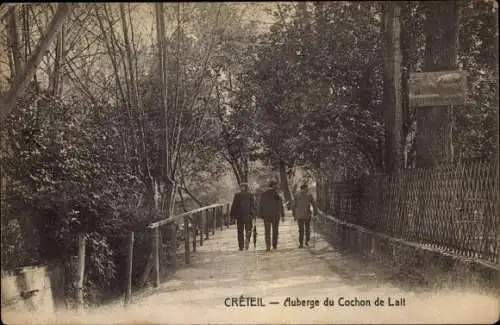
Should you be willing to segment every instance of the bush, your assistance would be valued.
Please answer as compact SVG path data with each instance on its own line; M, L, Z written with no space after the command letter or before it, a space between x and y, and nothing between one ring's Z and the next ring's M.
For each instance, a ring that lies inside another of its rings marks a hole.
M100 117L98 112L110 109L106 107L83 108L76 104L69 105L49 96L32 92L20 101L7 120L5 131L6 146L2 148L2 163L8 183L5 198L7 205L2 214L2 270L35 264L43 264L54 260L67 261L77 253L76 239L78 233L86 233L88 257L86 280L91 290L112 287L116 275L117 255L122 246L112 242L112 238L126 229L144 221L150 215L132 216L131 205L138 203L138 196L144 192L144 187L125 162L120 149L120 139L113 126L116 122L112 114L105 119ZM98 113L84 115L85 110ZM97 293L88 296L98 297Z

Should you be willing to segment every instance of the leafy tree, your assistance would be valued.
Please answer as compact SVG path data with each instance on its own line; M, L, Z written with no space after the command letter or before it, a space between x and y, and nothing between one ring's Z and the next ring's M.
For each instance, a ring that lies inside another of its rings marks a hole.
M259 138L264 150L262 158L271 164L277 165L281 159L290 167L301 165L316 169L351 170L351 176L374 171L383 171L386 167L386 148L383 94L382 10L379 4L359 2L355 3L321 3L280 6L275 10L276 22L249 52L248 56L255 58L248 66L243 78L257 98ZM469 109L456 111L454 137L457 160L472 157L493 157L494 121L495 115L493 74L497 63L493 61L496 10L492 2L460 2L462 12L460 44L460 61L469 74ZM425 41L423 30L425 11L420 1L402 4L401 32L402 66L403 127L402 134L407 168L414 165L415 113L409 106L407 81L410 72L421 71L424 57Z
M90 262L86 281L107 290L120 283L121 243L119 233L166 216L155 209L155 198L160 197L160 211L172 211L178 194L174 187L169 194L163 188L161 150L162 132L161 111L158 101L160 89L156 78L157 63L154 44L144 45L139 36L132 8L124 5L84 5L71 15L68 24L80 28L65 34L66 54L61 68L72 83L56 94L51 83L34 82L28 95L18 102L3 129L2 164L8 177L7 214L2 213L2 247L11 247L2 251L4 269L56 259L68 261L76 252L75 233L86 232ZM204 100L213 90L214 73L211 67L215 47L222 43L219 37L219 6L192 5L184 6L177 15L177 5L169 6L165 16L181 19L167 26L165 48L170 56L166 65L168 118L171 175L177 186L202 202L211 203L215 188L207 194L193 186L194 181L199 183L212 171L222 174L225 167L213 167L221 161L216 152L206 154L204 145L213 139L214 124L210 114L214 110ZM42 72L51 75L56 54L53 48ZM147 236L137 236L137 242L142 243ZM168 197L173 198L170 203L162 204ZM172 26L177 28L177 32L169 33ZM147 250L147 243L137 248ZM29 19L42 19L37 14ZM14 247L21 241L24 246ZM24 251L25 258L19 258Z
M381 83L382 71L380 48L380 9L373 3L316 3L298 5L294 7L280 7L276 13L277 19L270 32L252 49L254 60L247 70L246 79L257 98L259 135L264 148L263 158L275 166L284 165L288 168L304 165L314 168L324 168L327 161L348 165L352 165L348 159L367 161L362 168L379 169L383 168L383 158L379 153L384 141L381 101L382 91Z
M41 263L57 260L67 262L76 252L75 235L82 232L87 234L90 261L88 281L104 284L111 279L116 270L113 259L113 249L109 243L108 236L123 232L124 226L137 224L138 220L129 218L128 211L137 211L135 203L143 189L143 184L132 172L116 149L121 142L116 132L117 119L110 107L93 107L89 115L82 116L80 107L75 104L68 106L47 94L34 91L17 105L8 120L7 139L2 162L11 186L7 187L6 200L8 205L1 224L15 225L18 220L22 246L11 252L2 250L4 268L17 267L21 263Z
M497 138L496 121L496 114L498 114L497 83L495 74L498 68L498 53L495 44L497 36L497 30L498 8L496 3L492 1L462 1L461 6L459 41L459 65L467 72L468 88L468 99L465 107L454 110L455 123L453 140L456 160L461 161L474 159L489 160L494 159L498 148L495 144Z

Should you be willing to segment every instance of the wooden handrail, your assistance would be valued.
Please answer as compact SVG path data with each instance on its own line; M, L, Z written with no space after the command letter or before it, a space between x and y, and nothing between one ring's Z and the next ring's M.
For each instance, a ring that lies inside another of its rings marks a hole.
M220 203L218 204L214 204L196 209L168 218L149 224L146 228L151 229L153 233L152 242L153 251L150 258L151 264L149 261L141 281L144 284L151 269L154 265L154 271L153 286L158 287L160 283L160 255L161 237L160 226L165 225L170 225L176 222L180 224L181 220L184 226L185 239L185 261L188 265L190 261L189 250L190 243L189 228L188 226L192 215L205 211L226 206L228 205ZM196 228L199 227L200 233L200 245L203 245L203 235L205 234L208 240L208 215L205 213L202 217L201 223L193 222L193 253L196 248ZM175 234L173 240L175 242L177 238ZM214 219L214 228L216 223ZM176 249L176 243L173 248ZM174 269L176 263L174 261Z
M219 203L218 204L214 204L196 209L168 218L155 222L152 223L147 226L147 228L153 229L163 225L177 221L178 222L181 218L210 209L225 205L226 204Z
M214 235L218 219L221 224L221 231L229 212L230 203L218 203L196 209L165 219L152 223L144 228L151 229L152 250L143 274L139 281L139 286L143 287L151 272L154 271L153 284L157 288L160 284L160 250L163 249L160 226L170 224L177 221L182 221L183 225L184 239L184 254L185 264L190 264L190 248L191 240L190 231L192 234L193 253L196 251L196 234L198 229L200 236L200 243L202 243L204 233L208 237L209 227ZM127 304L131 303L133 294L132 285L133 279L135 230L128 232L126 280L124 291L124 303ZM78 253L78 269L77 276L75 280L76 292L76 298L79 308L83 308L83 284L85 267L86 243L86 239L85 234L80 233L78 237L79 250ZM217 209L210 214L203 213L198 220L193 220L190 216L211 209ZM176 239L177 226L174 230L173 244L174 250L177 250ZM193 223L193 227L190 229L189 225L190 219ZM174 269L176 268L176 259L172 264ZM174 251L174 258L177 258L176 251ZM28 295L33 292L22 292ZM7 273L2 270L2 274Z

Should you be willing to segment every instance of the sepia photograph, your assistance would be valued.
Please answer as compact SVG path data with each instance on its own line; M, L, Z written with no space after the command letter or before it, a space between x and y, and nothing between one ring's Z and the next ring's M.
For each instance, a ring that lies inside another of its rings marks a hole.
M499 61L498 2L493 0L440 1L170 2L0 3L1 318L4 324L486 324L500 321Z

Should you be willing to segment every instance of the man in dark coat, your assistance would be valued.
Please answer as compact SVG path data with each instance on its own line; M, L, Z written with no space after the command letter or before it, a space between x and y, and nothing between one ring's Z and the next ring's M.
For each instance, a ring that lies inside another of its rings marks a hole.
M240 192L236 193L233 200L230 211L230 216L236 220L237 226L237 234L238 240L239 250L248 249L251 235L253 220L255 213L255 203L253 194L249 190L248 183L240 183Z
M278 231L280 218L283 218L284 214L283 201L281 197L278 192L278 185L276 181L271 181L269 185L270 188L261 194L259 205L259 217L264 219L266 248L266 252L270 250L271 242L272 242L273 249L277 249L278 237ZM271 227L272 229L272 239L271 236Z
M312 195L308 191L307 183L301 186L300 191L295 197L293 203L293 207L294 219L296 219L298 223L299 233L299 248L303 248L304 233L305 231L305 243L307 247L310 239L311 208L312 206L314 215L316 215L318 211L317 205Z

